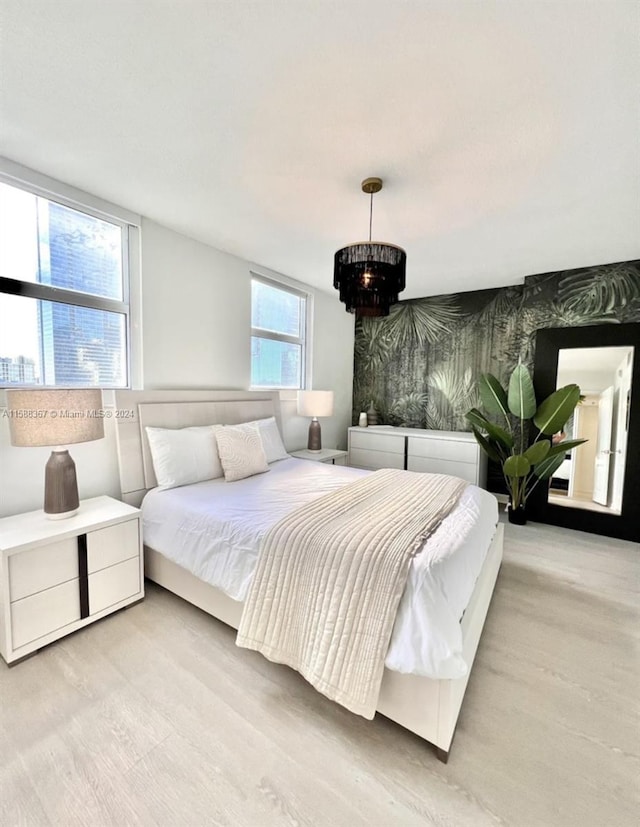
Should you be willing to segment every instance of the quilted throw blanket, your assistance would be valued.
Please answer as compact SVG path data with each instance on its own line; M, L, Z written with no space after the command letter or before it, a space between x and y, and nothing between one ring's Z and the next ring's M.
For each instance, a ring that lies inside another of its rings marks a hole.
M294 511L271 528L263 539L258 562L244 609L236 641L239 646L259 651L272 661L286 664L300 672L319 692L365 718L374 718L392 628L412 557L457 503L467 483L459 478L387 469L377 471Z

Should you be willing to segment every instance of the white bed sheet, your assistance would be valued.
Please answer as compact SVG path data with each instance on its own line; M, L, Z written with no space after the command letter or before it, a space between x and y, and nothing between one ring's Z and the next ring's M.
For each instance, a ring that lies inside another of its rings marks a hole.
M270 464L269 472L231 483L218 479L164 491L154 489L147 494L142 505L144 543L236 600L244 601L256 565L260 540L266 531L290 511L371 472L358 469L291 458ZM453 679L466 675L467 665L463 660L460 620L468 603L497 525L498 511L495 496L470 484L455 508L412 561L406 587L400 603L385 664L391 670L439 679Z
M572 466L571 459L565 459L557 470L553 474L553 478L557 479L570 480L571 474L571 468Z

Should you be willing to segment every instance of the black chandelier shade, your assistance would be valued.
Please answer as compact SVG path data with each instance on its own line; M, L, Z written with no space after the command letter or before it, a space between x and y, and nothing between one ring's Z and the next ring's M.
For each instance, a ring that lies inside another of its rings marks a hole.
M359 316L389 316L390 305L398 302L400 292L405 289L406 277L406 252L401 248L394 245L369 241L349 245L337 251L334 258L334 287L339 290L340 300L345 303L347 312L355 313Z

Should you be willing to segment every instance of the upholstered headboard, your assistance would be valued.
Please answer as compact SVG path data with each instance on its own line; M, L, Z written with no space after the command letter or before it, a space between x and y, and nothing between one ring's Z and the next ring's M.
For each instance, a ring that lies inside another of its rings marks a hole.
M282 433L278 392L264 392L205 390L169 390L165 391L115 391L116 431L122 500L136 506L140 504L146 492L157 484L153 468L145 427L181 428L191 426L216 424L229 425L274 416Z

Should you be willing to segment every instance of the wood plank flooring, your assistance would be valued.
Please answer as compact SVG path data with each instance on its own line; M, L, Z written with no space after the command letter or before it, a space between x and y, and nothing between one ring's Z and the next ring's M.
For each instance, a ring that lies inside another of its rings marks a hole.
M0 826L45 825L198 827L202 825L350 827L399 825L555 827L629 827L639 822L638 774L640 769L638 616L640 546L542 525L506 526L505 558L461 714L449 765L439 763L429 745L380 716L370 723L325 700L292 671L234 646L234 631L150 583L146 601L50 646L12 669L0 665Z

